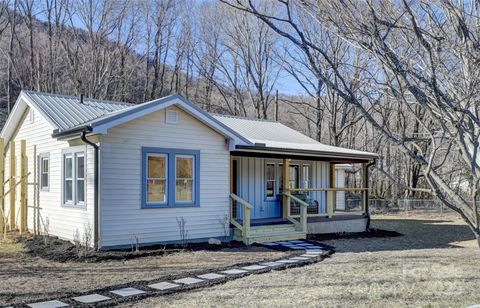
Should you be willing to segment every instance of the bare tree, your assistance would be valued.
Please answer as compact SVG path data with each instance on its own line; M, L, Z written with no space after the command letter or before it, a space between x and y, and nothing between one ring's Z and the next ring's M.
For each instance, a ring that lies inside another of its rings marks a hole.
M283 9L273 14L263 11L253 2L237 0L226 3L240 10L254 15L303 52L315 70L316 76L320 78L328 88L332 89L344 100L355 107L388 141L419 164L423 174L430 187L427 191L441 199L446 205L460 213L480 241L480 234L477 201L480 165L478 156L480 127L478 97L479 72L474 67L478 60L478 7L464 3L439 2L421 1L413 3L404 1L400 3L367 1L366 3L353 1L332 2L322 1L303 1L299 4L288 1L278 1ZM321 25L326 30L350 43L351 49L361 51L370 57L370 63L358 77L365 80L359 87L353 88L352 84L356 80L350 80L340 71L341 66L354 67L354 63L336 63L321 45L316 44L305 35L296 17L300 14ZM418 124L421 131L415 136L401 136L380 123L368 109L384 99L395 99ZM449 185L448 178L455 163L464 165L463 170L471 179L471 189L468 195L461 195ZM317 51L333 70L333 76L329 76L314 62L313 51ZM421 118L412 110L416 106L424 110L428 119ZM459 151L459 157L450 157L452 147ZM427 153L423 150L425 142L429 144ZM452 164L445 164L450 159Z

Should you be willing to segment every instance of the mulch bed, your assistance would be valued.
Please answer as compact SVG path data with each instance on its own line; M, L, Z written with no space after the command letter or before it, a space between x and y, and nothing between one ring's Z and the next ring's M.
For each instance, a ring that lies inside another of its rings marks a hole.
M157 245L145 246L139 247L138 252L131 249L100 251L89 251L86 255L83 253L79 253L77 247L69 241L62 240L55 237L49 237L48 241L45 241L43 236L27 238L22 237L18 240L24 244L27 254L40 257L48 260L60 262L96 262L116 260L126 260L136 258L154 256L164 256L168 254L184 251L217 251L228 248L237 248L246 247L243 243L236 241L216 245L205 243L190 243L185 247L175 244Z
M369 232L349 233L340 233L318 234L309 234L307 237L308 240L317 241L322 241L342 239L368 238L383 238L403 236L403 234L395 231L379 229L370 229Z

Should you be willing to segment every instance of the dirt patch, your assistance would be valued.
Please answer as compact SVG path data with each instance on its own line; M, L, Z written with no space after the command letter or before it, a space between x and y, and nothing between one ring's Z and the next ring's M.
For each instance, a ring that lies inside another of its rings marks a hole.
M59 262L98 262L116 260L126 260L146 257L163 256L174 253L182 252L205 251L220 251L224 249L240 249L246 247L243 243L235 241L216 245L205 243L193 243L189 244L185 247L178 245L172 244L143 246L136 250L129 249L101 251L95 251L91 250L86 253L84 249L77 247L69 241L62 240L55 237L51 237L46 240L42 237L18 238L25 246L26 252L31 255L44 258L48 260Z
M309 234L307 238L308 240L319 241L336 240L341 239L347 239L370 238L381 238L396 237L404 235L394 230L386 230L373 228L368 231L370 232L348 233L340 233L318 234Z
M27 252L24 243L27 239L22 239L18 243L18 238L13 234L9 234L9 239L5 242L0 240L0 306L41 301L47 298L63 298L71 295L112 286L120 286L152 281L172 280L176 277L183 277L209 271L216 271L240 264L250 264L290 257L299 253L288 251L278 251L258 246L219 247L203 250L198 246L189 247L193 250L174 251L167 248L168 253L131 258L122 256L117 259L111 258L96 262L84 261L55 261Z

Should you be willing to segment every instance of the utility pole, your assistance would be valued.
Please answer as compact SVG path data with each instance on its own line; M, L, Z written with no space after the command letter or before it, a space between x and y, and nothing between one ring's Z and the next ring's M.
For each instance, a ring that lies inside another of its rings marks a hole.
M274 120L278 122L279 118L279 93L277 88L275 98L275 115Z

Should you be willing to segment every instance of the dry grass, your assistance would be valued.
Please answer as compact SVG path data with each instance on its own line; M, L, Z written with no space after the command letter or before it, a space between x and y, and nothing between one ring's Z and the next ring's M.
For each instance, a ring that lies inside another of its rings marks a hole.
M325 261L306 267L259 275L253 275L211 288L165 297L151 298L130 305L137 307L162 307L171 306L188 307L239 306L243 307L282 306L304 306L389 307L418 306L441 307L464 307L474 304L480 304L480 252L467 226L452 214L435 216L434 215L376 216L372 227L394 230L403 233L403 237L368 239L350 239L325 242L337 246L337 253Z
M94 263L69 262L61 263L30 256L24 252L22 244L16 243L10 238L6 241L0 241L0 306L8 304L31 302L53 297L60 298L72 292L86 291L107 286L143 280L167 279L172 275L187 275L192 271L230 266L234 264L275 259L285 257L288 253L269 250L261 247L223 249L219 251L207 251L181 252L163 256L146 257L121 261L109 261Z

